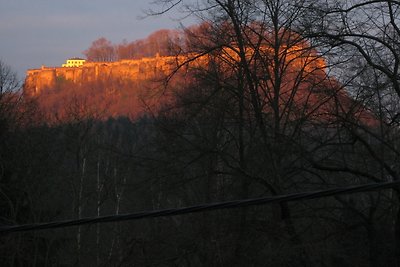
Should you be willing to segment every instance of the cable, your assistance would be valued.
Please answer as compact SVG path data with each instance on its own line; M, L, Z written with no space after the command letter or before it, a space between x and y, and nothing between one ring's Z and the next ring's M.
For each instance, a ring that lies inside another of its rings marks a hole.
M167 209L134 213L111 215L97 217L93 217L71 220L42 223L19 225L0 227L0 234L5 234L14 232L33 231L39 230L61 228L88 224L112 222L143 219L149 218L175 216L192 213L222 209L234 208L285 202L305 200L327 197L335 195L351 194L355 193L386 189L400 185L400 181L394 181L392 182L374 183L323 190L297 193L276 196L238 200L214 203L209 203L188 207Z

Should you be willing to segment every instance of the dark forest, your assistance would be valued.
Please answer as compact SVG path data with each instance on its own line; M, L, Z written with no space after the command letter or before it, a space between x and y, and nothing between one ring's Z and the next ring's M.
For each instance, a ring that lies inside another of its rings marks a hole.
M184 1L160 0L164 9L151 11L149 15L168 14L170 9L179 8L188 11L200 21L197 25L176 30L161 30L142 40L113 44L105 38L96 39L84 53L90 62L109 62L150 57L184 57L169 74L135 82L108 79L81 84L65 81L41 95L30 97L23 93L23 85L4 61L0 66L0 266L343 266L400 266L400 187L395 183L400 181L400 2L396 1L221 0L203 1L193 4ZM380 184L394 182L389 188L302 200L120 222L101 223L34 231L6 232L12 226L37 223L53 222L192 206L201 204L284 195L368 184ZM144 90L148 94L130 106L128 101Z

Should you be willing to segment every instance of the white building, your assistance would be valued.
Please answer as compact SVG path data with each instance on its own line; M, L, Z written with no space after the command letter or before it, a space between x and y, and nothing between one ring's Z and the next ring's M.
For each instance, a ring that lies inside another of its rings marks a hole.
M62 64L62 67L79 67L83 65L86 61L85 59L79 58L71 58L65 61L67 62L64 64Z

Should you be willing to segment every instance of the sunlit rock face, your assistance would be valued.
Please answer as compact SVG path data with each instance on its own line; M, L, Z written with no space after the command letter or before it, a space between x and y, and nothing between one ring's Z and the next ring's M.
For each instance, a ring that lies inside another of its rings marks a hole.
M173 70L177 64L177 57L155 57L153 58L146 58L135 60L125 60L114 62L88 62L79 66L55 67L43 67L40 69L32 69L27 71L27 75L25 81L24 91L25 95L32 96L38 95L44 91L53 89L65 82L69 82L75 84L82 84L88 82L105 80L104 81L120 80L128 82L132 81L149 80L157 78L161 75L165 75Z
M146 113L156 112L157 108L167 102L164 83L167 76L173 72L185 59L181 57L169 56L161 57L156 57L133 60L125 60L114 62L87 62L81 66L71 67L43 67L39 69L32 69L27 71L24 87L24 97L36 98L41 110L49 116L48 120L66 120L75 113L82 117L94 117L100 119L104 119L108 117L127 116L136 118Z
M176 103L177 90L196 90L193 81L207 72L217 76L219 80L214 83L228 83L232 86L237 86L237 69L245 67L250 69L252 77L256 82L258 101L266 114L271 113L274 108L292 120L299 120L306 116L308 120L319 121L334 120L337 115L335 110L338 102L343 104L342 110L354 109L354 103L339 84L325 73L326 64L323 58L313 49L307 49L307 44L283 47L276 52L267 46L256 49L247 48L242 59L234 45L225 47L214 53L202 55L194 54L175 56L158 56L133 60L124 60L113 62L87 62L81 66L63 67L43 67L39 69L28 70L24 87L24 96L37 98L40 107L49 121L65 121L78 117L82 118L89 117L104 119L110 117L127 116L134 119L144 115L156 115L161 109L170 108ZM359 105L355 114L370 125L374 120L373 116ZM274 69L276 62L275 57L279 57L283 72L277 74ZM276 75L280 75L279 90L276 90ZM275 103L271 102L279 93L279 101ZM165 90L166 80L170 89ZM243 59L247 62L248 66L243 66Z

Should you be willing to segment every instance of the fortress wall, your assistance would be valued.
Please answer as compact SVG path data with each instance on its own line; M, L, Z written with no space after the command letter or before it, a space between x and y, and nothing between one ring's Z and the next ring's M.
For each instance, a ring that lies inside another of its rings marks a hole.
M65 80L71 81L76 84L81 84L86 82L119 80L128 82L144 80L159 79L161 75L167 75L173 72L179 65L184 63L189 58L193 58L196 56L191 54L186 56L159 56L148 58L129 60L124 60L113 62L88 62L81 66L77 67L43 67L39 69L28 70L25 81L24 90L25 95L36 95L46 90L56 87L58 82ZM305 50L300 47L293 47L284 51L287 53L287 59L294 70L300 69L311 72L319 69L322 73L325 68L325 62L314 50ZM186 68L204 66L206 66L210 59L206 56L201 56L190 62L190 66L186 65ZM226 58L227 62L234 60L237 55L229 50L225 50L226 54L230 56ZM250 57L252 51L250 49Z
M79 67L43 67L40 69L32 69L27 71L24 87L24 95L31 96L37 95L44 91L56 87L58 82L65 80L78 84L100 80L108 80L112 79L127 80L145 80L155 78L161 73L164 74L169 74L177 65L177 57L155 57L153 58L146 58L135 60L125 60L114 62L89 62Z

